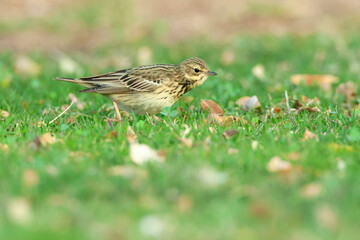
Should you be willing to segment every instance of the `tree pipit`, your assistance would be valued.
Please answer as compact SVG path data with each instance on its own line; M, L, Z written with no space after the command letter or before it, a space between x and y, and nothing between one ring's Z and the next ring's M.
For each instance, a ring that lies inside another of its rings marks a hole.
M113 72L95 76L76 79L70 78L65 78L57 77L56 80L76 83L84 86L88 88L79 92L94 93L99 93L107 97L113 101L115 107L119 122L121 122L121 116L118 107L128 112L132 112L136 114L155 114L160 112L162 108L171 106L184 94L196 87L204 83L209 75L218 75L211 71L205 61L199 58L190 58L178 64L161 64L142 66Z

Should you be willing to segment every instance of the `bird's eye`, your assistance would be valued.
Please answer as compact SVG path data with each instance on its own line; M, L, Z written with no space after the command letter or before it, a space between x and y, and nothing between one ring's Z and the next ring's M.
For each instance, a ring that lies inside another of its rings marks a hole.
M197 68L194 68L194 70L197 74L198 73L201 71Z

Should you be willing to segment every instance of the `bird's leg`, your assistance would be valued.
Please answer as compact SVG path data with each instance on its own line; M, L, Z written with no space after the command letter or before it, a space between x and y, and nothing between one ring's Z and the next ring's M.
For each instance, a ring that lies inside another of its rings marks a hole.
M151 123L150 124L154 126L153 120L152 116L151 116L147 113L146 112L146 116L147 120Z
M123 121L122 120L119 109L116 102L114 100L113 103L115 108L119 123Z

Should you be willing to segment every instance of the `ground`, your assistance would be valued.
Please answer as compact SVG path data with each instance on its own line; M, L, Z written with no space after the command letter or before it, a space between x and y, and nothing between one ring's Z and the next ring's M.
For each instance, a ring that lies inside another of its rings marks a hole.
M224 32L224 41L207 37L206 31L194 36L186 34L174 37L161 22L150 28L138 23L150 33L142 38L143 30L131 32L128 28L108 35L113 23L130 21L131 16L108 22L90 14L97 13L97 3L73 5L58 1L57 9L47 8L52 17L47 23L41 18L30 18L41 27L26 29L26 22L8 12L7 20L14 16L15 21L2 20L1 29L5 37L0 40L0 110L0 239L238 239L356 239L359 234L360 210L358 206L360 177L360 128L359 108L360 44L358 33L351 30L330 32L320 32L317 27L306 33L290 32L267 32L240 34L232 28L233 33ZM210 78L201 86L191 91L173 106L154 117L123 114L123 123L114 122L115 112L110 101L99 95L77 93L82 87L52 80L55 76L70 77L86 76L146 63L176 63L193 56L202 57L218 75ZM270 7L252 7L257 14L288 16L290 10L280 11L278 5ZM67 10L69 6L76 10L69 19L84 18L83 22L60 19L56 12ZM72 28L85 34L61 38L55 34ZM38 45L31 45L31 34L37 38L51 36L50 40ZM150 1L137 1L135 5L125 6L137 10L140 3L147 8ZM81 40L96 32L93 41L85 41L80 50ZM115 14L110 6L100 11ZM29 36L29 41L19 41L18 36ZM99 32L99 24L110 28ZM161 16L169 20L166 24L174 24L169 16ZM44 26L48 26L52 33L44 31ZM72 106L59 117L72 101ZM246 101L246 96L257 96L250 100ZM153 9L148 16L157 16ZM104 1L112 7L113 1ZM120 44L116 39L124 39Z

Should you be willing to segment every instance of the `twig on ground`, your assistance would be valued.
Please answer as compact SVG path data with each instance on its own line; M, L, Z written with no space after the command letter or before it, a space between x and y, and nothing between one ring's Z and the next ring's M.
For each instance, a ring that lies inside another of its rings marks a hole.
M285 95L286 103L288 114L290 114L290 109L288 97L287 91L285 89Z
M49 122L49 125L59 118L61 116L67 111L68 111L73 104L75 102L72 101L70 105L61 113L55 118Z

